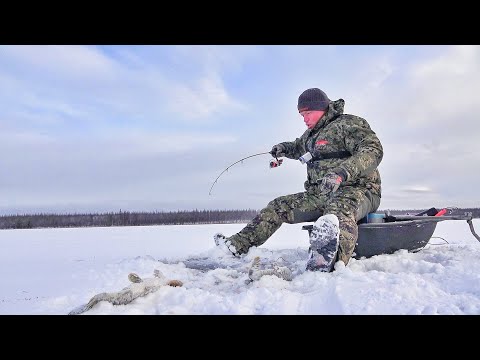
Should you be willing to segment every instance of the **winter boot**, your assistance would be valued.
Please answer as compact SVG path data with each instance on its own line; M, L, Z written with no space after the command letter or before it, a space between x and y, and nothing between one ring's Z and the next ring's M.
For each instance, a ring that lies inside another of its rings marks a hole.
M310 241L309 256L305 270L311 271L332 272L335 263L339 245L339 236L340 232L339 227L339 221L336 215L332 214L326 214L328 215L321 216L314 224L310 234Z
M221 233L216 233L214 236L215 245L226 254L230 255L239 256L238 252L234 245Z

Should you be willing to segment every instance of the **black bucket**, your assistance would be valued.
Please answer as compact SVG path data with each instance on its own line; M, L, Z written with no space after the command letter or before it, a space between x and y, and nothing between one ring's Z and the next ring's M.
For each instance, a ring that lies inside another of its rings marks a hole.
M356 246L354 252L354 258L358 259L364 257L366 258L381 254L391 254L398 250L403 249L414 252L419 250L427 244L435 230L437 222L425 220L411 220L407 221L401 221L382 223L366 223L358 225L359 234Z

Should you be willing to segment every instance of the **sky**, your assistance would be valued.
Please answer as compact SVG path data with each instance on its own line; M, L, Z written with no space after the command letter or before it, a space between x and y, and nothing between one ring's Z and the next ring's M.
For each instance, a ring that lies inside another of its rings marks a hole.
M0 160L0 215L47 212L68 213L119 211L167 211L201 209L261 209L278 196L304 191L306 169L299 161L286 159L280 168L269 169L270 154L255 156L235 165L221 176L209 195L209 190L219 174L232 163L251 155L270 151L273 145L299 137L307 129L296 109L298 96L307 88L320 87L332 100L345 99L345 112L365 118L383 143L384 157L379 167L383 189L381 209L423 209L433 207L477 207L480 199L480 191L475 180L480 177L480 152L477 147L479 129L480 46L400 45L301 45L201 45L97 46L63 45L10 46L0 45Z
M83 315L304 315L315 314L348 315L480 315L480 244L470 232L467 221L445 221L438 223L430 242L421 250L412 254L402 249L391 255L380 255L358 260L352 258L346 266L339 261L333 273L305 272L309 234L301 229L302 224L285 224L262 246L252 249L238 262L215 249L212 234L221 231L227 236L241 229L245 224L76 228L50 229L0 230L0 314L65 315L87 303L94 296L103 292L118 292L131 285L126 276L133 272L145 279L152 278L154 270L159 270L167 280L179 280L184 284L180 287L162 286L156 291L124 305L113 305L105 300L97 304ZM293 280L287 281L273 275L266 275L254 282L246 284L248 267L255 256L259 256L263 265L276 264L289 267L294 275ZM205 256L228 267L204 272L186 268L183 261L188 258ZM476 219L472 222L478 232L480 221Z

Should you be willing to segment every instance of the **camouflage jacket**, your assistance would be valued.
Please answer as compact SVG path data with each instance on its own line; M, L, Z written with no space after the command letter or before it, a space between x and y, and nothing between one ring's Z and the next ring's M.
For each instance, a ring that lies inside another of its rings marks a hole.
M316 191L318 187L318 181L329 171L339 172L342 168L348 176L340 186L354 186L368 189L374 194L381 196L381 179L377 168L383 157L383 148L378 138L365 119L357 116L343 113L345 100L340 99L335 101L331 101L326 112L313 129L307 129L303 135L292 142L281 142L286 147L285 156L292 159L298 159L308 151L313 157L307 164L307 180L304 185L306 191Z

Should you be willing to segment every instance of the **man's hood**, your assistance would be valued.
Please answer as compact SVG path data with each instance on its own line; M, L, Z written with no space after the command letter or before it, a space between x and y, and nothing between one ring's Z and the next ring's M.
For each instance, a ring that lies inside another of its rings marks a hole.
M329 104L327 110L323 116L313 129L314 130L318 130L316 129L322 128L337 118L338 116L343 114L345 101L342 99L337 99L339 100L331 101Z

